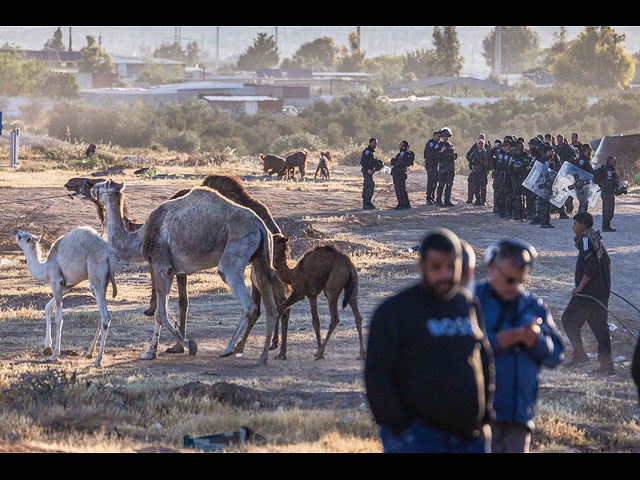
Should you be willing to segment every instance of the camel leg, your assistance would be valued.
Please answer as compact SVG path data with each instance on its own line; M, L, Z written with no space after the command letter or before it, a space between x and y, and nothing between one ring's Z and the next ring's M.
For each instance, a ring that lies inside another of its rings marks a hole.
M178 330L177 330L169 323L167 315L168 301L170 289L174 274L170 274L171 267L163 266L153 266L154 276L156 285L157 305L155 316L155 323L154 332L147 352L141 356L141 359L148 360L157 358L157 351L160 333L163 326L167 327L172 334L177 338L184 347L188 348L190 355L194 355L197 351L197 344L192 340L186 340Z
M252 285L251 292L251 297L257 308L257 312L254 320L249 322L246 328L243 336L234 348L234 353L243 353L247 339L256 322L260 315L260 309L261 295L259 290L257 287L257 280L254 269L252 269L251 276ZM270 349L274 349L273 345ZM277 345L277 338L276 340L276 347Z
M179 298L180 320L180 331L182 335L186 337L186 322L189 302L188 301L187 282L188 276L183 274L176 274L176 280L178 288ZM178 341L174 346L170 347L165 351L168 353L184 353L184 348Z
M156 294L155 281L153 271L149 266L150 277L151 275L152 290L149 307L145 312L144 310L144 315L149 316L154 316L157 305L157 298Z
M43 354L51 356L53 352L52 345L51 330L51 326L52 318L51 320L52 310L54 309L56 301L54 296L47 304L45 308L45 314L46 328Z
M311 309L312 319L312 325L316 336L317 346L318 348L316 354L320 351L321 345L320 320L318 310L317 296L309 296L309 301Z
M286 300L278 305L278 316L282 326L282 343L279 355L275 358L282 360L286 360L287 336L290 310L293 305L304 298L305 295L295 291L293 291Z
M259 260L253 260L252 265L256 273L257 286L263 299L267 317L266 326L266 337L263 351L258 364L266 364L268 358L269 346L270 340L273 334L278 318L278 311L275 299L274 290L274 285L278 280L273 281L272 271L266 271Z
M105 345L109 326L110 324L110 316L106 306L106 282L103 287L104 288L95 289L96 299L101 319L101 326L100 345L97 357L93 365L95 367L100 367Z
M331 315L331 319L327 334L325 339L315 356L315 360L324 359L324 351L326 347L328 341L335 328L339 322L338 308L338 304L339 294L331 294L327 295L327 292L325 292L329 305Z
M63 289L60 283L64 281L61 278L51 279L51 286L53 291L55 303L56 338L53 352L47 361L57 361L59 358L61 347L61 334L63 322L62 308L63 298Z
M230 288L235 298L239 300L243 307L243 313L240 321L229 343L223 352L218 355L221 357L227 357L234 353L234 348L241 332L254 324L257 319L258 309L251 297L251 295L244 282L244 271L248 262L245 263L242 258L225 252L218 265L218 270L221 277Z
M359 336L360 347L359 356L356 358L359 360L365 360L365 352L363 336L362 330L363 318L359 310L357 301L357 297L355 293L349 301L352 311L354 315L356 328L358 332Z

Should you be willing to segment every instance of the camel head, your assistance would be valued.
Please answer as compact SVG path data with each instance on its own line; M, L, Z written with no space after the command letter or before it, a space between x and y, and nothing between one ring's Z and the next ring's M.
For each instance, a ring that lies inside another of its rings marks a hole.
M120 184L111 180L106 181L95 184L91 190L91 195L93 199L103 204L106 204L107 196L110 193L120 192L124 191L125 187L125 180Z
M36 249L37 244L40 242L41 238L37 236L31 234L18 229L14 229L12 234L19 246L24 251L32 249Z
M285 260L289 257L289 242L290 238L282 234L273 234L273 245L274 263Z

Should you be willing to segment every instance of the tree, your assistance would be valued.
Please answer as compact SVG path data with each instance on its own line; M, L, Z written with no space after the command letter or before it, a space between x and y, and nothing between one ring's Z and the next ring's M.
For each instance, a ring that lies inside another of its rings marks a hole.
M74 74L65 72L48 72L44 78L42 89L42 94L46 96L58 98L71 98L77 96L79 88Z
M527 26L501 26L502 43L501 56L501 73L519 73L533 65L540 52L540 38L538 33L530 30ZM491 68L495 70L495 41L496 31L495 28L483 39L483 55Z
M586 26L576 39L570 42L566 51L558 55L552 69L555 80L560 83L571 83L582 86L593 86L601 88L623 88L629 85L635 74L635 59L626 52L622 44L625 38L624 34L617 34L611 26Z
M187 44L186 49L186 64L189 66L194 66L200 63L200 58L202 53L197 42L194 41Z
M187 53L183 50L178 42L174 42L167 44L163 43L154 51L153 56L155 58L162 58L186 63L187 57Z
M344 46L340 49L340 53L337 70L343 72L359 72L364 70L365 64L365 54L360 49L360 38L356 32L351 32L348 37L351 52Z
M0 95L7 96L26 96L35 95L40 93L41 83L46 71L44 63L34 59L25 59L23 54L10 50L4 51L0 51Z
M253 43L239 58L236 66L238 70L254 70L260 68L267 68L275 66L279 63L279 51L273 36L269 36L263 32L259 32Z
M435 58L433 50L424 49L420 49L413 52L408 52L403 67L403 72L405 76L412 74L418 79L435 76Z
M90 35L86 36L87 45L80 49L81 59L79 62L79 71L82 73L113 73L114 69L114 66L110 55L103 50L100 46L96 44L95 38Z
M305 43L300 46L291 59L285 59L282 63L282 68L292 67L309 68L320 71L332 70L336 64L336 57L339 50L334 44L333 39L328 37L322 37L309 42Z
M462 70L464 59L460 54L460 43L457 36L456 27L452 26L445 26L442 31L439 27L435 25L433 35L433 43L435 47L434 56L434 62L435 74L441 76L458 76Z
M44 46L44 50L49 50L64 51L65 49L64 45L62 41L63 35L62 31L59 26L54 33L52 38L47 41Z

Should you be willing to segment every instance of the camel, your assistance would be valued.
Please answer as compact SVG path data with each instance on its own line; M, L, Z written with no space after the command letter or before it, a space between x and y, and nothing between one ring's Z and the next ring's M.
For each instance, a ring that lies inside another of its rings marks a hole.
M45 308L46 328L44 347L44 355L50 355L47 361L58 361L61 348L61 336L63 320L62 311L63 296L84 280L89 280L89 288L96 300L101 317L96 334L85 356L92 359L99 336L101 338L99 351L93 366L99 367L102 359L110 318L106 305L106 292L108 281L112 286L114 298L118 294L114 277L118 262L117 257L111 248L94 229L87 227L78 227L57 239L53 244L45 261L39 244L40 238L18 229L13 229L13 236L25 255L30 274L38 280L49 281L53 294L53 299L48 302ZM56 336L55 346L52 351L51 326L51 314L55 306Z
M302 150L294 153L286 157L285 163L280 172L278 177L285 175L289 178L295 178L295 168L297 167L300 173L302 179L305 177L306 168L308 152L306 150Z
M330 179L330 171L332 164L332 159L331 155L329 151L325 152L320 152L320 159L314 176L314 180L320 174L320 178Z
M272 154L266 155L260 154L260 157L263 162L263 168L264 172L271 176L275 173L277 173L279 178L281 178L283 174L283 167L285 163L285 159L281 157Z
M292 292L285 302L279 305L278 312L282 321L282 342L280 356L286 359L286 343L288 322L284 321L283 314L288 311L297 302L305 297L309 298L312 316L312 322L316 337L318 349L314 356L316 360L324 358L324 350L333 331L339 322L338 309L338 301L340 293L344 290L343 309L349 304L353 312L360 343L359 360L363 360L365 354L362 330L362 322L363 318L359 311L357 300L358 282L356 269L349 257L342 252L333 244L317 246L306 251L294 268L289 267L290 253L288 245L289 238L279 233L273 236L274 246L274 260L275 266L282 279L292 287ZM320 322L317 307L317 296L323 291L328 301L331 315L331 320L325 340L321 343Z
M239 179L233 176L214 174L208 174L200 185L205 186L213 189L228 199L240 205L251 209L263 220L267 228L272 234L281 233L280 229L264 204L249 194ZM180 332L186 336L186 321L188 305L188 295L186 289L186 276L177 276L179 293L180 323ZM278 275L274 284L274 294L277 304L284 302L290 291L289 286L280 279ZM261 296L252 270L251 278L252 282L252 288L251 292L252 298L258 307L258 317L260 312ZM149 307L145 314L150 316L154 315L156 304L155 288L152 276L152 294ZM279 321L276 321L270 350L276 349L278 345L278 327ZM174 194L170 199L180 198L189 193L192 189L182 189ZM184 350L181 345L177 344L166 351L170 353L182 353ZM285 321L288 321L289 314L287 311Z
M258 309L244 283L244 270L250 263L255 273L256 286L264 302L267 316L267 329L265 346L259 363L263 364L267 362L270 341L277 318L277 313L272 286L276 273L272 265L272 237L262 220L250 209L237 205L208 187L195 187L185 196L164 202L151 213L142 228L134 232L126 232L122 216L125 183L120 184L109 181L96 185L92 190L92 195L107 207L107 230L110 243L123 260L138 262L146 260L149 264L158 299L155 314L156 324L147 352L140 356L144 360L156 359L160 331L164 325L192 356L198 351L196 342L186 338L169 323L167 316L168 296L174 275L183 275L185 280L187 275L217 266L221 277L230 288L233 294L243 304L243 315L227 347L220 355L224 357L242 351L249 331L257 319ZM236 343L243 328L246 334L236 348Z

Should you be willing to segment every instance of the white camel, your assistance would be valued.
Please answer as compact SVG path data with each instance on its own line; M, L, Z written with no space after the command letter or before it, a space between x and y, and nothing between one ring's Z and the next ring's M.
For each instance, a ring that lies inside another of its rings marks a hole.
M273 334L277 317L273 288L277 273L273 267L273 239L262 219L253 211L229 200L209 187L195 187L185 196L164 202L152 212L139 230L128 232L123 223L122 209L125 201L123 191L126 185L109 181L96 184L91 191L92 196L106 206L107 232L110 243L121 259L133 262L148 261L157 294L156 322L153 335L148 349L141 359L156 359L161 328L165 326L192 356L198 351L196 342L185 338L182 333L169 323L167 316L168 296L174 276L179 275L185 276L217 266L220 276L243 306L243 315L226 349L219 356L227 356L242 351L250 328L258 318L259 310L244 282L244 272L248 264L252 266L255 285L262 297L267 315L267 330L264 350L259 363L267 363L270 340ZM236 349L236 343L242 331L246 333Z
M101 338L99 351L93 367L100 367L110 321L110 317L106 305L106 291L109 281L113 289L113 298L118 294L114 277L118 262L117 257L111 248L94 229L85 226L76 228L55 240L45 261L39 244L40 238L18 229L13 230L13 236L24 253L30 273L38 280L49 281L54 296L45 306L46 328L44 347L44 355L50 355L48 361L57 361L60 355L63 318L62 311L63 296L84 280L89 280L89 289L95 297L101 317L96 334L85 356L92 359L99 336ZM55 346L52 351L51 324L51 314L55 306L56 336Z

